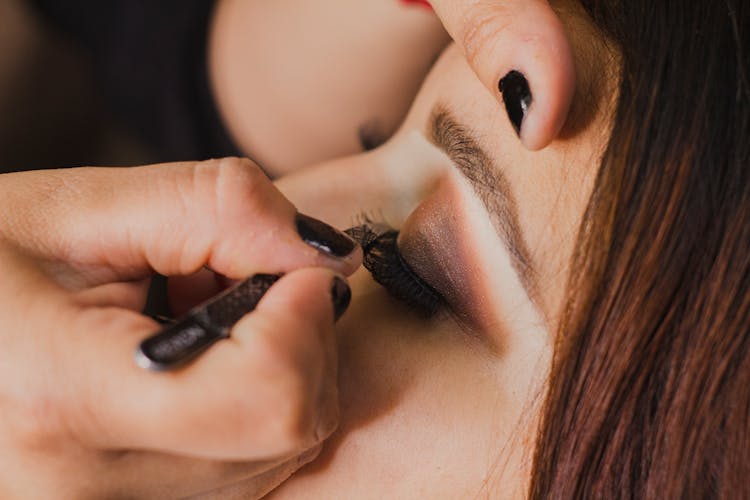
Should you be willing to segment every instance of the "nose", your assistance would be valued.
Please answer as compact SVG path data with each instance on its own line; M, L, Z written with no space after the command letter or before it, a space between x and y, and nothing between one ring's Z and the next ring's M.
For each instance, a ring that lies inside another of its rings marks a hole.
M325 221L341 229L361 223L361 217L365 216L381 220L398 228L406 218L437 185L441 177L448 174L449 160L417 129L401 131L381 147L369 152L309 166L276 181L276 185L295 205L299 211Z

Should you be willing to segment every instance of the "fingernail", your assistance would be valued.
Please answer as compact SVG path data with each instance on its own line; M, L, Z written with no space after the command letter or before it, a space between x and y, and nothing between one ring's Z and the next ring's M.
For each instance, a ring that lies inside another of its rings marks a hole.
M507 113L519 137L524 118L532 101L532 97L528 83L523 74L515 70L511 70L499 83L499 89L502 94Z
M299 234L304 242L322 252L337 258L342 258L352 253L355 249L356 243L344 233L321 221L302 214L297 214L296 219L296 227Z
M332 285L331 294L334 310L334 317L336 322L342 316L349 306L351 298L351 290L348 284L344 280L339 277L335 277Z

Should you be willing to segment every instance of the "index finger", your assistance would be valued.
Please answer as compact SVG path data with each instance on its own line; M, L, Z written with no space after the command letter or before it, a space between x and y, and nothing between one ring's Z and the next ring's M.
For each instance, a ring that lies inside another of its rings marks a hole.
M226 158L201 162L187 162L127 168L83 168L53 171L6 174L0 186L0 208L14 208L0 222L0 234L42 261L55 263L54 275L69 288L85 288L112 282L146 278L154 271L164 275L190 275L205 266L228 277L238 279L260 272L276 274L307 266L322 266L349 275L359 266L361 254L355 243L340 231L322 222L300 214L256 165L247 159Z
M451 36L462 50L478 77L506 108L510 119L523 144L530 150L542 149L558 136L565 122L575 89L575 71L572 51L563 25L547 0L432 0L431 4Z

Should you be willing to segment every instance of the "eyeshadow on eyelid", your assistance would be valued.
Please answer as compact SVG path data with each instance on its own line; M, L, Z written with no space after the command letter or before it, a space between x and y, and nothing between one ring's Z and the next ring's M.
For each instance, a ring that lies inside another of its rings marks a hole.
M428 126L428 133L433 143L447 154L461 174L468 180L477 196L485 207L497 233L505 242L511 255L512 264L528 296L535 302L538 288L535 269L519 223L516 203L511 186L501 169L497 168L492 159L476 141L468 128L458 123L445 107L439 104L432 109Z
M440 193L426 201L413 213L403 226L398 242L399 251L415 273L441 294L456 319L472 330L483 330L486 325L491 323L494 316L490 299L482 294L482 274L473 257L468 237L455 209L455 204L450 202L448 194Z

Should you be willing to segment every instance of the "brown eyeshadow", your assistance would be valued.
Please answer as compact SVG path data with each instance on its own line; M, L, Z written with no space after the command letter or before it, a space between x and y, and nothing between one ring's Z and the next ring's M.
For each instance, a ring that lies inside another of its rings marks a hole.
M420 277L442 295L457 319L471 328L481 328L487 324L491 316L490 309L491 305L489 299L478 292L483 282L482 271L471 256L472 252L467 245L466 229L457 216L456 206L441 193L437 194L425 201L412 214L403 226L398 241L398 248L405 261Z

